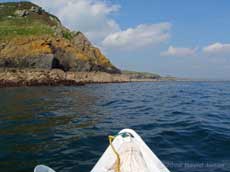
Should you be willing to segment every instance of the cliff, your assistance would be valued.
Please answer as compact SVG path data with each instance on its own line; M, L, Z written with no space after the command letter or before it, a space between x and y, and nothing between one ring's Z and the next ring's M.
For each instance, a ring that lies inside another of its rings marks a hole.
M58 18L50 14L35 4L28 2L10 2L8 3L0 3L0 68L32 69L59 69L66 71L86 72L97 71L111 73L120 73L120 70L115 67L100 51L99 49L93 46L83 33L79 32L73 32L63 26Z
M60 85L80 85L88 83L100 83L123 82L129 82L158 81L164 79L156 74L125 71L121 71L117 68L102 54L100 50L93 45L80 31L74 32L64 27L56 16L50 14L37 5L30 2L11 2L7 3L0 3L0 87L19 86Z

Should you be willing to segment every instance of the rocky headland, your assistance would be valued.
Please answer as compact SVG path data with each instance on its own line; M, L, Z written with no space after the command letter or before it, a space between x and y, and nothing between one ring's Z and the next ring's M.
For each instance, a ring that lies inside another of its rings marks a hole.
M157 81L162 79L162 77L153 74L122 71L116 67L87 39L83 33L79 31L75 32L71 31L63 26L58 18L47 12L37 5L30 2L11 2L7 3L0 3L0 87L15 86L50 85L81 85L87 83L100 83L121 82L144 81Z

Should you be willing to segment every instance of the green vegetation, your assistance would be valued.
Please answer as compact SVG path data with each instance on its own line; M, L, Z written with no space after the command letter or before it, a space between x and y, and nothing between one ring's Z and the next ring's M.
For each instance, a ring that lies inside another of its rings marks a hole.
M63 33L62 34L65 39L71 40L73 37L72 33L68 31L63 31Z
M29 9L31 7L31 3L27 2L13 3L15 2L10 2L6 3L0 3L0 17L1 21L3 19L7 19L8 16L15 16L15 14L14 14L16 10L27 9Z
M20 22L26 19L28 21L34 21L51 26L56 26L61 23L60 22L59 19L55 16L49 13L48 13L43 10L38 6L37 5L30 2L19 2L17 3L13 2L10 2L6 3L0 3L0 22L7 20L5 21L7 21L10 19L14 19L13 21L17 23ZM19 17L16 13L17 10L25 10L30 13L23 17ZM37 12L33 11L30 10L33 8L35 8L39 9ZM18 19L18 22L17 21Z
M157 74L145 72L140 72L132 71L124 70L123 69L122 74L125 74L133 76L134 78L138 78L142 79L140 78L145 79L146 78L147 79L148 78L153 79L157 79L161 78L161 76Z
M9 25L1 23L0 28L0 38L11 38L15 36L22 36L39 35L50 35L54 33L54 31L49 27L45 25L42 25L38 23L33 23L33 25L23 26L13 25Z
M11 38L15 36L19 36L40 35L53 35L55 31L55 29L54 28L60 25L60 22L58 18L46 12L36 5L29 2L22 2L18 3L11 2L7 3L0 3L0 39L5 38ZM66 33L65 32L65 36L68 40L70 38L70 34Z

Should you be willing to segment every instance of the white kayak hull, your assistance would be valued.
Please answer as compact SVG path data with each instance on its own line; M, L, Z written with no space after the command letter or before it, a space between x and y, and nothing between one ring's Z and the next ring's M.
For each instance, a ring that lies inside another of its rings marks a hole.
M130 129L124 129L119 132L118 136L116 136L112 143L113 147L114 147L119 155L120 159L120 172L170 172L167 168L157 157L150 149L145 143L142 139L134 130ZM101 157L91 171L92 172L115 172L117 171L115 166L117 163L117 157L113 150L111 146L109 146ZM133 137L122 137L122 133L128 133Z

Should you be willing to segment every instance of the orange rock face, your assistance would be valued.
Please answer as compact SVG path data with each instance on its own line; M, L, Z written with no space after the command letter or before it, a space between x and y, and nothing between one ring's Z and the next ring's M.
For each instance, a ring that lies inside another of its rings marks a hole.
M62 69L66 71L102 71L112 73L119 73L119 70L114 67L111 63L100 51L100 50L92 46L87 47L87 51L81 47L68 40L61 37L45 36L37 36L23 37L19 36L4 42L2 47L0 50L0 67L29 68L48 68L58 68ZM40 59L41 63L45 64L35 64L33 67L32 65L35 59ZM45 58L52 56L52 60ZM5 65L9 62L10 64L9 66Z

